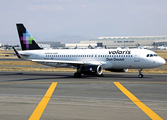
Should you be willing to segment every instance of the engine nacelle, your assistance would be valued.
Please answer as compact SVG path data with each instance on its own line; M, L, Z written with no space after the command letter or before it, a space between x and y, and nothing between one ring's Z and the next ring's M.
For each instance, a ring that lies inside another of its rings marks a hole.
M116 72L127 72L129 70L127 69L106 69L107 71Z
M80 72L81 74L92 75L96 75L94 74L101 75L103 71L103 69L101 65L100 65L83 65L82 67L81 65Z

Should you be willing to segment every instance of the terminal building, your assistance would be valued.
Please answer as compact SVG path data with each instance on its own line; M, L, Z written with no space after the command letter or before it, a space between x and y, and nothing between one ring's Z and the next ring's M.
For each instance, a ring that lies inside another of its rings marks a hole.
M108 47L106 48L122 47L127 47L132 48L140 45L141 46L156 46L167 45L167 36L130 36L128 37L100 37L97 39L92 39L88 41L80 41L80 43L70 44L66 44L67 47L71 45L72 46L81 45L79 46L84 45L86 46L91 45L93 47L94 47L98 44L96 43L102 43L102 45Z
M38 42L38 45L43 48L50 48L54 49L63 48L65 47L65 43L58 42L54 42L50 41L52 42Z
M167 36L126 36L124 37L100 37L97 39L93 39L86 41L81 41L78 43L67 43L53 42L40 42L40 44L49 44L51 48L55 49L58 48L88 48L88 46L95 47L104 47L109 48L126 47L133 48L139 46L157 46L166 45L167 47Z

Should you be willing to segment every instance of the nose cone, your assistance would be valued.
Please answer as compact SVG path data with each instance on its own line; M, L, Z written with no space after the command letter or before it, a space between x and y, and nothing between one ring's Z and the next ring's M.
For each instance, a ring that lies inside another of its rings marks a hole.
M165 64L167 62L162 58L160 57L158 61L158 64L161 66Z

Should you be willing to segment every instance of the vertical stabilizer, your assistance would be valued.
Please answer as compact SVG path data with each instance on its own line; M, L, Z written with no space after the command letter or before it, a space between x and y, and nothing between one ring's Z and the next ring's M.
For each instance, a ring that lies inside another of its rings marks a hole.
M32 50L43 49L41 48L40 48L33 38L31 36L26 29L23 24L16 24L17 28L20 41L20 43L23 51L24 50Z

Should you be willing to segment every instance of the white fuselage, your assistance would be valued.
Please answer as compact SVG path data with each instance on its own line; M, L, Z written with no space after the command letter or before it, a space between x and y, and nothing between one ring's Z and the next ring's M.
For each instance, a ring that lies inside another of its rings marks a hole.
M22 57L23 59L30 60L44 60L43 62L38 62L39 63L51 66L58 67L72 67L75 65L73 64L54 62L44 62L46 60L47 61L48 60L53 61L51 60L66 61L72 61L77 63L78 62L82 62L85 64L101 64L104 70L105 69L138 69L153 68L161 66L165 64L166 63L164 59L156 55L156 53L152 51L143 49L64 49L58 50L60 49L57 49L53 50L35 50L19 51L19 53Z

